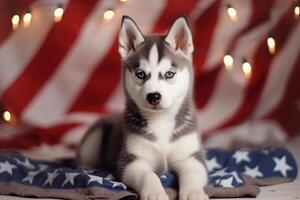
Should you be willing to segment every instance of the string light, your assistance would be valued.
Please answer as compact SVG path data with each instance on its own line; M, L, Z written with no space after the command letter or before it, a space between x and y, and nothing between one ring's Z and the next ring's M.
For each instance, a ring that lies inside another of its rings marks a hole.
M30 11L28 11L24 14L23 19L23 23L24 27L28 27L30 24L32 19L32 15Z
M299 19L300 17L300 6L299 5L295 5L294 10L294 15L296 19Z
M244 60L244 61L242 65L242 69L244 74L246 78L250 78L252 74L252 68L250 63L245 59Z
M235 8L234 8L230 5L228 5L227 8L227 13L232 21L237 21L237 12Z
M2 116L4 120L4 121L9 122L11 121L11 113L8 111L4 111L2 115Z
M275 41L273 37L268 37L267 39L267 43L270 54L274 54L276 50L276 45Z
M128 0L120 0L120 2L124 3L125 2Z
M61 21L61 20L63 16L64 10L62 6L63 5L59 5L54 11L53 16L54 14L54 21L57 22Z
M116 12L112 9L107 9L104 13L103 15L104 19L110 20L114 17L115 13Z
M12 29L15 30L19 27L20 20L20 16L16 14L14 15L13 16L11 20L12 25Z
M226 54L223 58L223 60L226 70L230 71L231 69L232 71L234 61L232 56L228 54Z

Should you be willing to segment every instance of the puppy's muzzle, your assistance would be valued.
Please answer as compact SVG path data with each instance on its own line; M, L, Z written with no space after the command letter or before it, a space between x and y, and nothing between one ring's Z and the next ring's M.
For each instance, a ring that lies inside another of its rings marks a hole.
M149 104L152 104L150 105L155 106L159 104L161 99L161 94L157 92L153 92L155 93L151 93L147 94L146 98Z

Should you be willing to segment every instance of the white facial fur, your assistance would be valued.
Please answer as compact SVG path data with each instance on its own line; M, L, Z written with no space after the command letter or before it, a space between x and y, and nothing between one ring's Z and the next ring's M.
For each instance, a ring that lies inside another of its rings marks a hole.
M139 68L143 70L147 75L151 72L151 76L148 80L144 81L137 78L134 72L133 73L126 69L125 74L125 86L130 96L137 104L141 109L146 110L154 111L168 109L173 107L177 103L181 103L183 99L186 95L189 89L190 81L190 76L188 67L181 66L179 70L171 66L172 61L168 58L162 58L159 62L158 57L158 49L155 43L150 50L149 58L140 60L140 64ZM159 104L157 109L152 109L151 105L146 101L146 95L153 92L157 92L161 94L161 100ZM175 76L170 79L161 78L167 71L171 71L176 72Z

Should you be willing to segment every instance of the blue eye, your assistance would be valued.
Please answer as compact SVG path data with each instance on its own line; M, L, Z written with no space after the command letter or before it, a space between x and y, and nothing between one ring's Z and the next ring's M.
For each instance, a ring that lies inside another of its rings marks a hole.
M166 80L167 79L170 79L174 77L176 73L171 71L167 71L164 76Z
M146 79L146 74L143 70L139 69L138 69L135 74L137 77L138 78L143 80Z

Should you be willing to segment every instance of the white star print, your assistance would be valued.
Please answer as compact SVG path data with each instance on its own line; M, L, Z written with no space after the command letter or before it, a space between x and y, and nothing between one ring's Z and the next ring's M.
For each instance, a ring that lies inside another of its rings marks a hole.
M234 175L234 177L238 183L243 183L243 180L241 180L236 171L233 171L228 173L231 174L233 177Z
M254 178L264 177L263 176L263 175L259 170L259 166L257 165L256 167L252 168L251 168L247 166L245 166L245 170L244 173Z
M19 161L16 157L15 160L18 164L23 166L29 169L34 169L35 168L34 165L31 164L27 158L26 157L24 162L20 160Z
M230 188L234 187L232 185L233 177L232 177L225 179L221 179L219 183L219 185L223 186L224 187L232 187Z
M268 155L269 154L269 150L265 149L261 151L263 154Z
M34 179L37 174L39 174L39 171L30 171L30 173L29 171L27 175L22 181L24 182L29 181L30 184L32 184Z
M47 174L47 178L43 185L45 186L46 185L49 183L50 186L52 186L54 180L59 174L55 171L53 172L48 172Z
M217 161L216 157L213 158L209 160L206 160L206 164L207 164L208 171L211 171L215 169L220 169L222 167Z
M235 158L237 164L243 161L245 161L249 162L250 160L250 158L248 156L249 152L245 151L236 151L233 156L233 158Z
M48 167L48 165L42 164L37 165L39 166L39 170L41 171L45 171Z
M221 170L218 170L209 176L213 177L218 176L222 177L226 175L231 175L235 178L238 183L243 183L243 181L238 175L236 171L229 172L225 172L226 170L226 168L225 168Z
M167 179L166 175L162 175L161 177L160 175L160 179L165 179L166 180Z
M293 168L289 165L287 164L286 160L286 156L284 156L280 159L276 157L273 158L273 162L274 161L276 165L274 169L274 171L278 171L285 177L287 177L287 172L288 170L292 170Z
M89 180L87 184L88 184L92 182L98 182L99 184L103 184L103 178L98 176L92 175L88 175L90 179Z
M79 175L79 173L65 173L65 176L66 178L63 184L61 185L63 186L69 182L71 185L74 185L74 181L75 177Z
M83 173L87 174L90 173L90 170L80 169Z
M3 162L5 163L1 162L0 165L0 175L2 172L6 172L10 174L11 176L13 172L12 173L12 169L17 168L16 166L12 164L7 161Z
M115 180L115 178L112 174L108 174L105 178L106 180L110 180L111 182L111 180Z
M121 186L125 191L127 189L126 185L120 182L110 181L112 183L113 183L112 189L113 188Z
M210 175L212 177L217 176L221 176L228 175L228 172L224 172L227 170L225 168L221 170L219 170Z

